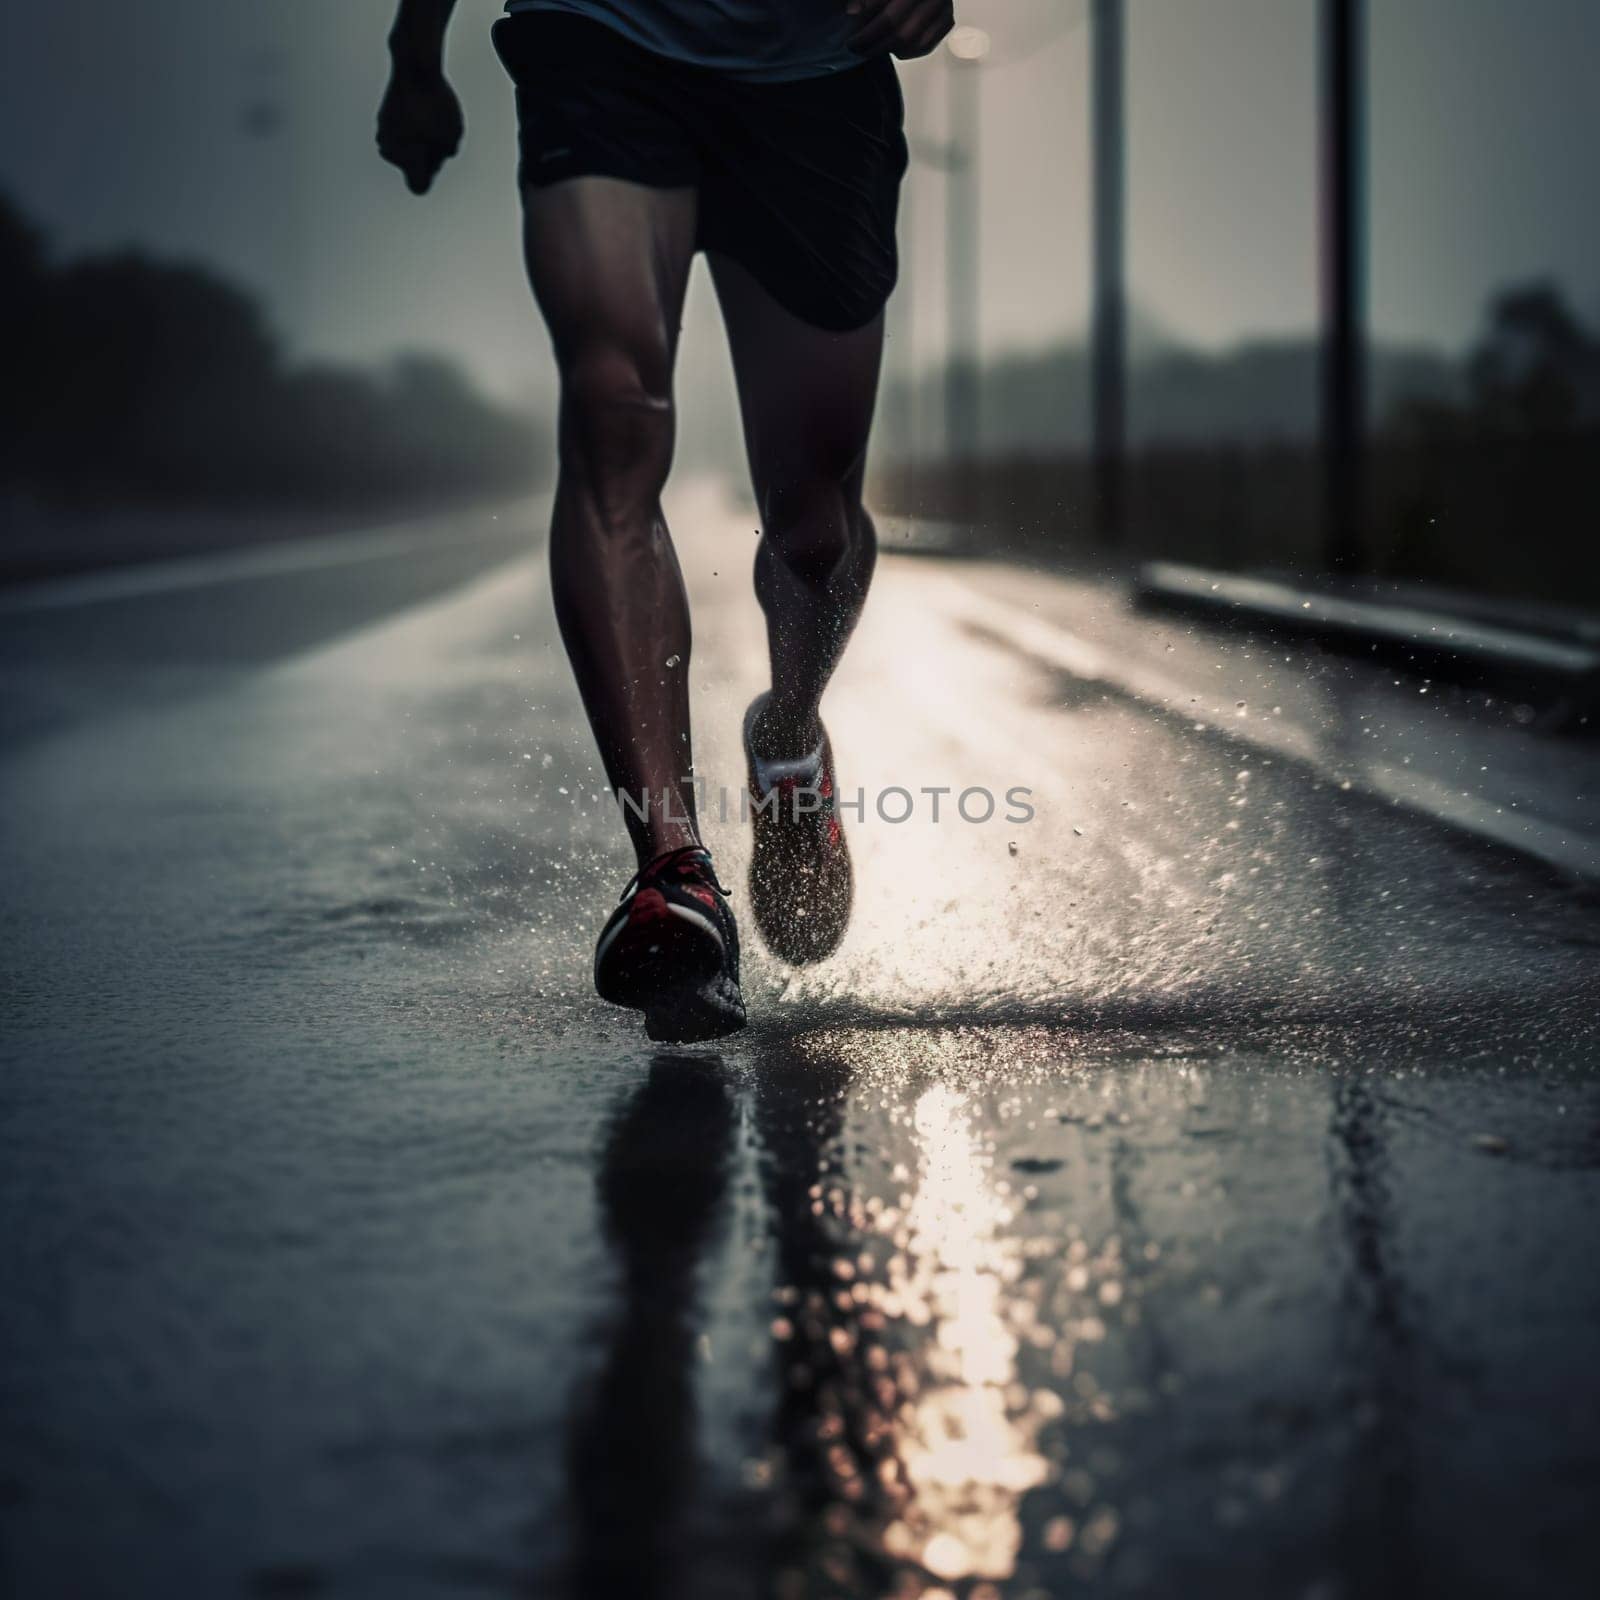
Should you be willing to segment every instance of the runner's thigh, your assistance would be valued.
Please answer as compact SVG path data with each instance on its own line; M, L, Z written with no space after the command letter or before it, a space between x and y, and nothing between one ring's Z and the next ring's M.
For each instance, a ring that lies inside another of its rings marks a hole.
M670 383L688 277L695 249L696 189L659 188L606 176L581 176L544 186L523 186L525 252L530 282L551 333L558 363L565 372L598 348L622 353L639 363L641 379L664 392Z

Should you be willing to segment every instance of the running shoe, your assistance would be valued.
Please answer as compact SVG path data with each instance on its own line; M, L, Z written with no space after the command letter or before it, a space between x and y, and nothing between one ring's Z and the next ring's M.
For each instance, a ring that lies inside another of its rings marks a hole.
M632 878L601 934L595 956L595 987L603 1000L644 1013L647 1037L660 1042L692 1042L720 1037L741 1028L747 1019L740 990L738 934L734 916L705 848L694 846L671 851L652 860Z
M750 805L754 834L748 889L756 922L769 951L794 966L818 963L836 950L847 928L853 901L853 875L849 852L837 811L835 770L831 744L824 729L819 747L808 757L793 761L764 761L756 756L751 739L755 721L766 698L753 701L745 717L744 741L749 773Z

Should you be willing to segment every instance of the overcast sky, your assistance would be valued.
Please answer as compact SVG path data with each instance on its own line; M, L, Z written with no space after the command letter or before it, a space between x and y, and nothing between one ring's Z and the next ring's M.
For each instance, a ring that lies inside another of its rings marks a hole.
M391 0L38 0L0 10L0 180L67 250L129 242L214 263L261 289L295 350L366 359L414 344L453 350L500 392L526 392L547 382L544 336L526 299L517 248L511 96L487 40L496 0L461 0L450 63L469 112L469 144L431 197L415 201L370 148ZM1529 274L1558 276L1590 315L1600 309L1600 208L1594 204L1600 9L1595 0L1371 0L1372 314L1381 334L1451 345L1470 336L1491 287ZM1315 309L1315 0L1129 0L1131 270L1136 299L1173 334L1207 344L1310 327ZM960 15L991 29L996 46L984 73L982 184L984 339L990 349L1035 345L1082 326L1087 299L1086 36L1082 0L966 0ZM911 193L916 351L925 359L938 353L943 178L922 169ZM944 67L926 61L903 68L913 130L928 141L942 136ZM274 107L285 119L277 132L250 131ZM703 291L696 291L690 327L707 323Z

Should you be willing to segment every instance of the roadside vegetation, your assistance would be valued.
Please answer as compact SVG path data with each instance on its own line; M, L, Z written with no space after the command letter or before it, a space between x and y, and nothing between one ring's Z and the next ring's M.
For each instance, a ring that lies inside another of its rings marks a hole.
M1371 357L1372 450L1365 547L1373 575L1600 608L1600 347L1600 340L1554 284L1509 287L1488 305L1483 331L1463 358L1376 348ZM1237 568L1318 569L1319 467L1314 443L1318 353L1303 339L1209 355L1168 347L1137 352L1132 375L1125 554ZM885 511L978 524L981 541L1039 561L1072 564L1100 558L1090 524L1091 484L1087 451L1087 362L1080 348L1064 348L997 364L983 374L984 449L966 460L931 459L880 447L873 503ZM932 373L911 393L889 389L885 415L937 417L941 373Z
M254 296L210 269L127 250L58 261L27 217L0 198L0 342L6 353L0 388L0 503L23 522L40 512L106 508L386 509L532 488L542 460L534 419L484 399L452 362L433 354L407 354L377 372L327 363L290 364Z

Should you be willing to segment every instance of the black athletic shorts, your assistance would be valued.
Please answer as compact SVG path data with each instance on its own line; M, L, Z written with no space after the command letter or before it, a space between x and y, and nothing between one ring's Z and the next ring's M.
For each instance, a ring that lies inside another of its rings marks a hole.
M817 327L843 332L866 324L881 311L898 274L895 229L899 185L907 164L903 103L893 63L886 55L826 76L779 82L750 82L648 51L603 24L578 15L524 10L504 16L493 25L494 46L516 86L520 134L520 183L537 187L581 175L605 175L657 187L695 186L699 192L697 247L737 259L785 307Z

